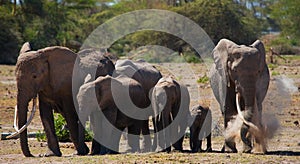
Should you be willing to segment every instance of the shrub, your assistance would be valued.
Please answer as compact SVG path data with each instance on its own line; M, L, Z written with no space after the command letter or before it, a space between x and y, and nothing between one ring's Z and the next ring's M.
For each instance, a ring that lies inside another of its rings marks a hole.
M197 83L202 83L203 84L208 82L209 81L209 77L205 74L204 76L200 77L197 81Z
M57 113L54 113L54 121L55 131L59 141L64 142L72 141L70 139L70 134L68 129L66 125L66 122L64 118L61 114ZM43 132L39 130L36 136L38 141L46 141L46 134ZM87 129L85 133L85 141L91 141L93 137L92 138L92 133L90 129ZM89 123L87 123L88 126L86 127L89 127Z

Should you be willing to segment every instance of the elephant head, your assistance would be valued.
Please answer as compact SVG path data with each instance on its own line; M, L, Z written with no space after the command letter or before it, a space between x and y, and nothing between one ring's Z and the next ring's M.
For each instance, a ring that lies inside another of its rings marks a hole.
M217 45L213 51L213 56L215 64L215 68L222 78L222 82L225 83L227 95L226 101L228 101L228 97L235 97L236 101L230 100L234 104L237 110L238 114L244 123L241 130L241 136L244 143L249 141L246 141L246 136L249 130L252 131L252 135L256 136L262 134L261 119L261 104L266 94L269 82L269 74L265 59L265 51L263 43L259 40L255 41L252 45L248 46L242 45L238 45L233 42L226 39L222 39ZM228 112L226 108L231 108L228 102L223 112Z
M99 76L112 75L114 70L115 70L115 67L112 61L99 50L89 49L85 49L78 52L79 60L79 65L80 69L84 71L87 75L88 72L92 77L93 81L94 80Z

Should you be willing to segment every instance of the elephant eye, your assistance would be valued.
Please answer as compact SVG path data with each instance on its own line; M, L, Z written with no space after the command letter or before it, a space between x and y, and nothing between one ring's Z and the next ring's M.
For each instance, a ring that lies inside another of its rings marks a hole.
M36 78L38 77L35 75L33 75L34 80Z

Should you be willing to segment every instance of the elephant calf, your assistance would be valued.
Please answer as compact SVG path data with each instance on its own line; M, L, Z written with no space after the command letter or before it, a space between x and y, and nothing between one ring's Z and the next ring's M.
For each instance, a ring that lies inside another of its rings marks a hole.
M145 122L149 122L148 121L147 107L149 103L143 88L137 81L129 77L121 75L117 77L106 76L104 77L98 77L95 81L89 82L81 86L77 97L79 105L79 117L84 126L86 119L91 115L91 121L92 129L94 133L94 137L97 142L92 142L92 154L97 154L114 153L118 152L120 138L123 130L127 127L128 129L128 143L131 152L136 152L140 151L139 140L139 135L142 130L146 131L147 130L142 128L149 128ZM84 144L84 129L81 125L79 135L80 144ZM147 143L151 143L150 138ZM106 150L107 147L111 150ZM104 150L102 146L106 147ZM150 145L146 146L150 148Z
M211 152L212 151L211 144L211 131L212 117L210 109L207 107L203 107L199 105L198 106L194 106L190 111L190 114L188 119L191 123L190 124L190 146L192 153L204 151L201 148L202 145L202 141L205 137L207 140L207 147L205 151L207 152Z
M187 123L186 119L188 114L189 106L189 102L190 102L188 90L185 86L181 85L174 80L170 78L163 78L158 81L153 90L152 95L151 101L155 117L154 118L154 122L155 134L153 144L153 149L158 152L165 151L170 152L172 145L176 150L183 151L182 144L184 135L187 127Z

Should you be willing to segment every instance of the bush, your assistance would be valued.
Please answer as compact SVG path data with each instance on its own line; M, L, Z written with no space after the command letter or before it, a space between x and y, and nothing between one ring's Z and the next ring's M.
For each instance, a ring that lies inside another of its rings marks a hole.
M70 134L68 129L66 125L66 122L64 118L61 114L57 113L54 113L54 121L55 131L59 141L63 142L67 142L71 141L70 138ZM36 136L38 141L46 141L46 134L43 132L39 130ZM92 134L91 130L87 129L85 133L85 141L91 141L93 137L92 138ZM88 126L86 127L89 127L89 123L87 124Z
M203 84L208 83L209 79L210 78L206 75L205 75L201 77L197 80L197 83L199 83Z

